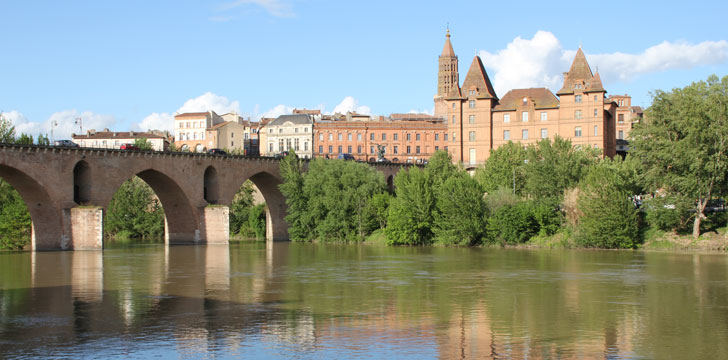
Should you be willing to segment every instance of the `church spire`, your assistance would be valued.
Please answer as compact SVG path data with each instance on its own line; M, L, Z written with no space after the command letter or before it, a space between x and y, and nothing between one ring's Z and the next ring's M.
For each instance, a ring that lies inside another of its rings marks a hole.
M438 85L438 89L437 96L444 97L448 95L453 88L459 87L458 58L455 54L450 39L449 26L446 32L446 39L442 53L439 58Z

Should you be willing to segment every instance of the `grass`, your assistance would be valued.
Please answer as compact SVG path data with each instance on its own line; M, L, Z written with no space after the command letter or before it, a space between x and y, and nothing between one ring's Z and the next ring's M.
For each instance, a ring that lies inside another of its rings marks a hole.
M375 231L365 239L365 244L372 245L387 246L387 238L384 229L378 229Z

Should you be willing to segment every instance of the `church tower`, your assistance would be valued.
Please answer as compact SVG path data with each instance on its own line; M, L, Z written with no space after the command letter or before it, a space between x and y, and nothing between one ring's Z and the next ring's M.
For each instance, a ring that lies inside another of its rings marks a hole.
M454 52L450 39L449 28L446 33L446 40L441 54L439 57L438 84L438 91L434 98L435 112L434 116L443 117L447 116L447 111L446 104L444 100L453 88L459 88L458 58Z

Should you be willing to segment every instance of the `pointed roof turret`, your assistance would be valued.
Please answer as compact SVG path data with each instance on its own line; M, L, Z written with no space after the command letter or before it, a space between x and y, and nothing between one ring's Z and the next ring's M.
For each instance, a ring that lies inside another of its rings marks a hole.
M597 70L589 86L587 86L587 91L606 91L603 86L599 73L597 68Z
M456 56L453 49L450 39L450 35L448 27L446 34L446 39L443 50L441 56L442 57L454 57Z
M557 93L557 95L573 94L576 84L581 84L585 90L586 91L604 91L599 77L597 73L596 79L599 86L595 86L594 81L595 77L592 72L581 47L579 47L568 73L564 73L564 83L561 89Z
M482 62L479 56L476 55L474 58L461 88L467 91L474 87L477 89L477 98L490 99L498 99Z

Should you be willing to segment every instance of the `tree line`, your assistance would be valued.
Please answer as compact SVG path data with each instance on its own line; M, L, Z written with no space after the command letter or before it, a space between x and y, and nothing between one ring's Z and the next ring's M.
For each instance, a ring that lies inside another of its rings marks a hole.
M413 167L401 170L394 179L395 190L390 194L381 175L367 165L344 161L312 160L305 172L293 153L280 163L284 182L280 188L287 200L289 231L292 241L323 241L360 242L378 236L391 245L424 245L435 244L468 246L488 244L502 245L547 242L573 246L607 248L637 248L644 240L645 234L656 231L691 232L696 240L702 232L726 226L725 213L708 212L710 203L726 197L728 166L728 77L711 76L707 80L694 83L684 88L653 92L653 104L646 110L646 119L631 131L630 155L625 158L602 158L598 149L576 147L568 140L557 137L526 146L511 142L492 151L487 161L471 176L461 167L454 165L446 152L436 152L423 169Z

